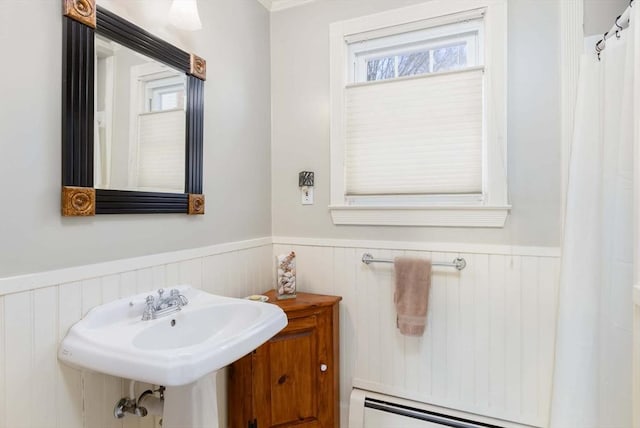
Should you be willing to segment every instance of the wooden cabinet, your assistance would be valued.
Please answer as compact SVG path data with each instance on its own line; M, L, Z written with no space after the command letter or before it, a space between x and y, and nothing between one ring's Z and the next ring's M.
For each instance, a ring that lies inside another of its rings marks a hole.
M288 325L277 335L253 352L232 364L229 371L228 394L229 428L295 427L300 428L339 428L339 318L338 303L341 297L299 293L295 299L277 301L274 291L264 293L269 296L271 304L276 304L284 310L289 320Z

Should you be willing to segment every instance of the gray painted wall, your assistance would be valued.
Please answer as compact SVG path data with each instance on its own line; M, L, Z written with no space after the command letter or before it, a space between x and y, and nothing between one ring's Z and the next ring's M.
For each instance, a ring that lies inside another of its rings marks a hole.
M186 49L197 53L210 61L205 104L205 192L207 196L207 215L193 218L180 215L124 216L98 216L94 218L63 218L59 215L61 90L61 0L0 1L0 41L6 61L0 71L0 176L4 189L0 214L0 277L271 235L281 235L338 238L448 241L534 245L557 245L560 240L559 121L558 46L559 27L558 0L509 0L509 148L510 196L514 209L503 230L333 226L327 208L329 196L328 25L332 22L417 3L422 0L323 0L305 6L273 13L270 34L268 13L254 0L199 1L204 30L184 34L165 25L169 0L104 0L98 1ZM605 32L614 17L624 9L627 0L585 0L585 28L587 34ZM297 184L297 171L316 171L316 205L301 207ZM271 102L273 106L273 131L270 127ZM270 131L274 140L271 151L269 144ZM273 39L271 59L269 37Z
M270 141L269 13L255 0L231 0L199 1L199 7L204 29L195 33L179 33L164 26L157 28L162 35L175 38L183 49L196 53L208 60L208 79L205 86L204 190L206 195L206 215L190 217L185 215L142 215L98 216L91 218L62 218L60 214L62 5L62 0L0 1L0 43L4 60L0 69L0 178L3 190L0 214L0 277L123 258L266 236L271 234ZM156 23L155 17L167 15L169 4L168 0L113 0L100 2L124 7L128 2L133 16Z
M273 233L277 236L294 236L323 238L471 242L476 243L551 246L559 245L561 225L559 62L559 0L509 0L508 93L508 158L510 202L514 206L505 228L496 230L455 228L334 226L327 208L330 198L329 173L329 23L417 3L422 0L320 0L304 6L272 13L271 29L272 51L272 157ZM301 206L296 174L302 170L316 171L315 206Z
M626 8L629 4L629 0L584 0L584 31L587 36L598 34L602 34L607 31L613 26L615 18L619 15L623 13Z

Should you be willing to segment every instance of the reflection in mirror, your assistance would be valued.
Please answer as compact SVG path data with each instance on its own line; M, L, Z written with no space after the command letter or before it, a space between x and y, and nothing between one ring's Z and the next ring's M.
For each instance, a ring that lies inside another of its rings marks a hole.
M181 72L101 36L96 35L96 77L95 81L96 105L94 136L94 180L96 188L109 189L185 193L186 75Z

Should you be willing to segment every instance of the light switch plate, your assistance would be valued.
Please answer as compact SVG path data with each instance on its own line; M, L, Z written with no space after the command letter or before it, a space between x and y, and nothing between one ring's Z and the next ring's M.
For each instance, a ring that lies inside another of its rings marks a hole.
M302 205L312 205L314 200L314 191L313 193L314 188L311 186L304 186L300 188L301 190L301 201Z

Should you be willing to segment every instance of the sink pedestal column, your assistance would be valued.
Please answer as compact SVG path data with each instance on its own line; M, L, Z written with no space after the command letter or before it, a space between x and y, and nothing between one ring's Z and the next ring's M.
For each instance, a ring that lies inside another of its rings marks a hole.
M216 384L217 372L205 376L196 382L182 386L166 387L164 395L163 428L215 428L219 427L217 398L217 386Z

